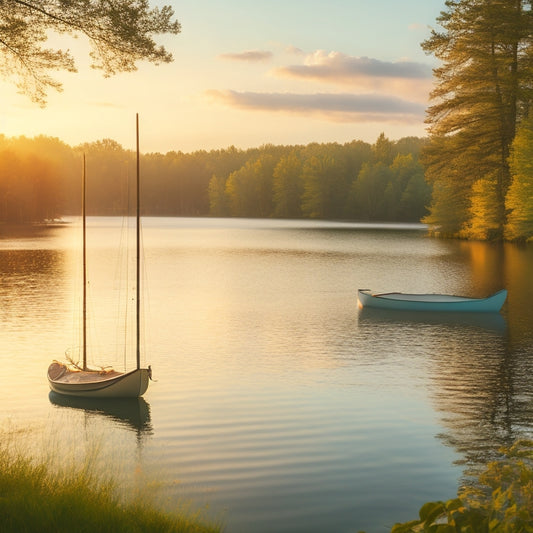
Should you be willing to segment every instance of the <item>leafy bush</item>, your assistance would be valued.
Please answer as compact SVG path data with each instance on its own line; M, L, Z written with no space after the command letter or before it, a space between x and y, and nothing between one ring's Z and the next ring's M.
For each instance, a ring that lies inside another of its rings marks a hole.
M420 519L394 525L390 533L414 533L418 532L441 533L480 533L495 532L502 533L533 532L533 441L518 441L509 448L500 450L503 455L502 459L488 464L485 470L479 477L479 487L470 487L460 490L457 498L444 502L430 502L423 505L419 513Z

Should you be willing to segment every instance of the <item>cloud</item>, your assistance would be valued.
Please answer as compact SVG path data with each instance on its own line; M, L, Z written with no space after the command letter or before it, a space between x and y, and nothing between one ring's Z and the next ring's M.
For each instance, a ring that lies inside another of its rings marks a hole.
M230 53L220 54L218 57L225 60L237 61L254 62L262 62L267 61L271 59L273 55L271 51L252 50L236 53Z
M296 64L277 68L271 71L274 76L301 80L305 81L312 80L317 82L342 86L349 86L352 91L357 93L366 92L385 94L405 95L406 98L426 103L432 88L432 68L428 64L410 61L401 61L391 62L365 57L350 56L339 52L332 52L328 53L319 50L311 54L307 55L303 64Z
M206 93L214 101L235 108L254 111L285 112L306 115L316 115L324 119L336 122L391 121L406 123L420 122L423 118L425 106L419 103L406 100L393 96L370 94L352 94L322 93L308 94L241 92L230 90L222 91L212 90Z
M305 52L301 49L292 45L290 45L285 48L285 51L287 54L300 56L305 55Z
M366 57L349 56L340 52L333 52L327 53L319 49L306 57L305 64L301 65L293 65L279 68L274 71L278 75L288 77L329 81L340 83L348 83L367 78L419 80L427 80L432 78L432 68L426 64L408 61L388 62Z

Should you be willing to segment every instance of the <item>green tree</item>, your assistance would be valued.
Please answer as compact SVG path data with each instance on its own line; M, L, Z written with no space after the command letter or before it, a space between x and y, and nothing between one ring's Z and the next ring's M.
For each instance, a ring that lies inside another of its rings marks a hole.
M128 182L129 177L134 176L134 156L132 152L126 150L116 141L109 139L105 139L91 143L86 143L76 147L77 153L86 153L87 183L86 193L87 211L88 215L122 215L128 213L129 200L133 193L133 188Z
M395 181L399 181L401 190L400 202L397 219L402 220L411 220L420 221L422 217L427 214L427 207L430 201L431 195L431 189L424 176L424 170L419 160L410 153L406 155L397 155L391 167Z
M161 216L172 216L176 207L177 202L177 180L174 180L175 164L178 154L172 151L164 155L159 153L146 154L141 157L142 195L142 209L145 214L157 214Z
M21 163L19 157L15 154L13 150L5 149L0 152L0 223L12 223L21 221L22 215L22 205L19 204L19 184L18 179Z
M181 154L175 163L175 172L174 179L179 183L179 207L178 214L181 216L196 216L209 214L209 203L208 188L209 182L212 176L207 161L207 152L203 151L199 151L191 154Z
M301 198L303 193L302 170L302 161L293 150L289 155L281 158L275 167L273 175L274 213L276 217L286 218L301 217Z
M254 190L251 175L250 163L247 164L230 174L226 182L225 189L225 193L227 197L230 209L231 216L246 216L250 217L255 215L255 202L256 194Z
M52 220L60 216L60 199L58 182L56 178L58 174L53 162L46 158L35 154L19 155L11 150L0 151L0 223L21 224Z
M426 138L413 137L411 136L402 138L395 142L394 151L396 155L405 155L412 154L415 159L418 160L420 156L422 150L424 146L427 142Z
M506 206L509 211L505 232L508 239L513 240L533 240L533 117L521 124L511 148L510 166L513 179L506 198Z
M304 191L302 197L302 211L304 215L310 218L330 219L341 218L346 201L345 178L342 167L338 161L330 155L325 154L313 156L303 164L302 178L304 186Z
M0 75L14 79L17 86L35 101L44 105L48 88L61 89L61 84L48 73L57 70L76 71L74 59L68 50L45 48L50 34L84 35L90 42L92 49L91 55L93 67L102 70L106 77L119 72L134 71L138 61L145 60L158 64L172 61L172 56L163 46L157 45L153 36L166 33L177 34L180 30L180 24L173 20L174 12L170 6L150 8L147 0L11 0L2 2L0 13Z
M234 216L255 217L268 217L272 215L273 201L273 194L272 190L273 174L275 164L275 160L273 156L267 153L263 153L256 160L250 160L240 169L231 173L226 183L226 192L230 205L231 212Z
M274 156L265 151L257 160L254 164L254 172L257 183L259 194L257 215L264 218L272 216L273 210L273 176L275 167L277 162Z
M238 149L233 145L225 149L217 150L212 150L207 154L206 163L208 167L210 177L214 174L218 176L227 178L230 173L242 167L245 163L249 156L246 151Z
M421 165L419 165L421 170L411 175L400 198L399 220L412 221L420 222L427 214L427 207L431 199L431 188L426 181L424 177L424 173Z
M335 143L300 146L264 146L243 151L232 147L222 150L141 154L142 196L142 213L148 215L181 216L207 216L298 217L302 216L335 219L369 217L367 205L349 201L352 184L364 165L374 159L371 145L360 141L354 141L342 145ZM0 219L38 221L32 213L40 213L42 218L80 214L81 182L81 154L86 153L88 180L88 209L90 214L124 214L133 203L133 189L128 179L134 176L134 153L109 138L73 148L54 138L41 136L34 138L19 137L11 138L0 135ZM384 164L386 179L377 190L386 200L380 211L382 220L417 220L415 214L424 214L425 198L428 187L424 182L416 155L423 141L408 138L395 142L387 141L393 154L397 154L390 168ZM39 205L32 203L38 190Z
M388 211L391 206L387 204L385 193L391 182L393 177L390 167L382 162L364 164L357 178L354 182L352 188L352 195L355 202L357 213L359 219L381 221L390 219Z
M208 190L210 206L209 214L212 216L219 217L227 216L229 214L225 189L226 184L226 180L214 174L209 183Z
M430 189L424 178L424 170L418 160L414 158L412 153L404 155L398 154L390 166L391 176L391 180L385 191L385 201L386 205L387 219L397 221L419 221L426 213L426 206L429 202L429 196Z
M375 143L372 147L373 159L374 162L380 162L390 166L394 158L394 144L386 137L384 133L381 133Z
M529 1L515 0L496 2L489 0L446 0L447 10L442 12L438 20L444 31L433 31L431 37L422 44L424 50L435 55L442 63L434 72L438 83L431 96L435 102L428 110L428 122L430 126L430 142L424 153L427 178L436 185L430 216L432 223L439 227L446 226L450 234L470 236L469 228L476 228L474 236L478 235L484 223L489 222L485 234L502 239L506 216L505 198L510 182L510 172L508 162L509 150L515 134L517 123L522 119L533 96L531 81L531 57L527 50L530 44L533 26ZM452 204L445 206L442 202L454 199L466 193L467 198L473 194L472 186L481 179L494 183L495 202L491 202L491 209L495 210L494 216L474 220L483 210L469 208L468 201L459 210ZM455 217L448 216L446 208L453 210ZM492 227L494 219L499 223L496 230ZM456 224L450 226L453 217Z
M32 165L25 164L31 159L35 161L46 160L46 169L53 169L53 174L50 178L54 184L54 194L53 198L46 194L42 194L42 202L49 201L56 207L49 206L50 209L62 215L69 214L79 214L81 195L80 189L81 161L79 157L71 147L58 139L41 135L33 138L23 136L10 138L1 136L0 149L12 151L21 162L26 162L23 166L35 179L39 180L39 174L34 172L34 166L39 168L40 164ZM48 215L46 218L55 218Z
M422 219L422 222L430 226L430 233L435 235L452 238L459 236L459 232L468 211L468 200L470 193L470 187L466 186L462 189L456 187L444 180L438 180L433 184L432 191L432 203L429 214Z
M474 174L473 179L481 179L483 174L469 167L476 156L472 153L475 149L474 146L462 153L454 146L461 142L456 134L455 136L442 136L438 140L434 137L424 149L422 158L426 171L425 176L432 188L432 197L428 215L423 220L430 228L431 233L447 237L458 237L465 222L469 218L470 196L473 182L469 175ZM442 157L442 152L453 151L457 158L448 160Z

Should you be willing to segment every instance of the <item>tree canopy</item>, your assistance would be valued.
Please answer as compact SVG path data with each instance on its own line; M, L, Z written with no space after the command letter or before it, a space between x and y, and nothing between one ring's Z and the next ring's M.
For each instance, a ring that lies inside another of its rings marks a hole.
M243 151L232 147L222 150L141 154L141 174L143 194L143 215L158 216L224 216L344 219L372 221L418 221L424 214L432 191L423 178L423 170L418 159L424 139L405 138L395 142L382 137L373 145L361 141L293 146L268 145ZM135 153L110 139L70 147L58 139L41 136L31 139L25 137L11 138L0 136L0 223L17 223L40 222L80 213L81 155L86 153L87 183L87 210L90 215L123 215L128 212L129 194L133 189L129 182L135 174ZM387 144L385 152L377 148Z
M505 230L507 238L514 240L518 239L527 240L533 240L533 118L530 118L522 123L513 142L511 149L510 165L513 176L513 180L506 198L506 206L509 213Z
M440 60L440 66L435 69L436 87L431 95L433 103L426 114L431 136L423 158L426 168L426 177L434 185L431 209L426 221L444 234L469 238L503 239L509 211L506 207L506 198L513 179L509 163L510 150L519 124L528 117L533 96L533 18L530 0L446 0L446 9L437 20L444 31L433 30L430 38L423 43L423 49Z
M64 70L72 72L76 71L74 58L68 50L47 48L46 44L51 34L83 35L90 41L92 66L103 71L105 77L116 73L135 70L138 61L145 60L158 64L172 61L172 55L162 46L155 43L154 36L167 33L176 34L180 32L180 22L173 20L174 12L170 6L150 8L148 0L2 0L0 4L0 75L15 82L20 91L28 95L35 101L44 105L48 88L61 89L61 84L50 75L51 71Z

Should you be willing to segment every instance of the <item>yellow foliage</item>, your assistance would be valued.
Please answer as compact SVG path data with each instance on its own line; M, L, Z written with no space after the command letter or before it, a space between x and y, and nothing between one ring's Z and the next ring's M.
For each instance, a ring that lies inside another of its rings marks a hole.
M464 227L461 236L469 239L480 240L489 240L498 234L500 226L500 214L496 180L489 178L485 178L476 181L473 185L471 194L470 219Z
M506 208L509 212L505 229L505 237L510 240L533 240L533 119L529 119L522 124L517 133L512 146L510 160L510 166L512 177L512 181L506 197Z

